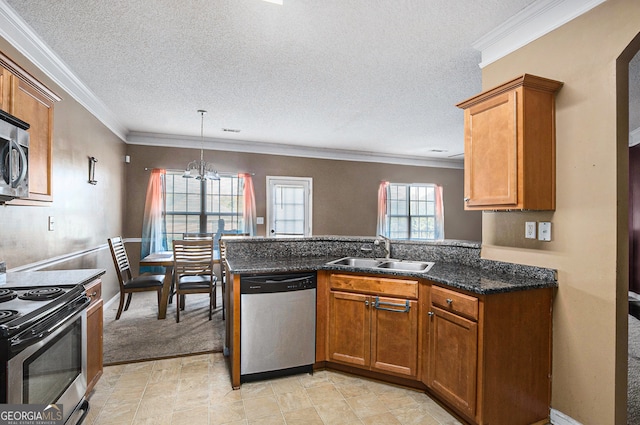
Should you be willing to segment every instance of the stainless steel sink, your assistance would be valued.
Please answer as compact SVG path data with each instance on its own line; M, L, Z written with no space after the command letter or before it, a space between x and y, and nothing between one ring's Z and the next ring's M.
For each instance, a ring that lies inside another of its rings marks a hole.
M378 259L354 257L346 257L328 262L327 264L332 265L346 266L355 268L370 269L384 269L398 271L425 272L429 271L434 264L433 262L418 261L387 259Z
M377 266L381 261L377 259L367 258L350 257L347 257L332 261L326 264L341 265L359 268L372 268Z
M402 271L408 271L427 272L434 264L433 262L411 261L406 260L404 261L389 261L381 263L375 267L395 270Z

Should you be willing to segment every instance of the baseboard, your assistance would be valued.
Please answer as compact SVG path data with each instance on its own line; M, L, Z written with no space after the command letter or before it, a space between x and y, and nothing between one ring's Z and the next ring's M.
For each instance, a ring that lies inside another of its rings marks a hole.
M581 423L555 409L550 409L550 421L552 425L582 425Z

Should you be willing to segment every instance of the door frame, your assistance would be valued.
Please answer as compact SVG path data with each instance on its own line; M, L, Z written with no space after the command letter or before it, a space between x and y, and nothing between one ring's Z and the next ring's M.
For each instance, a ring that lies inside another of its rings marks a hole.
M306 224L304 237L312 236L312 232L313 190L313 177L267 176L266 177L266 208L267 228L265 229L266 237L278 237L271 234L272 224L272 192L271 187L275 184L288 184L306 187L307 189L305 200L305 212Z

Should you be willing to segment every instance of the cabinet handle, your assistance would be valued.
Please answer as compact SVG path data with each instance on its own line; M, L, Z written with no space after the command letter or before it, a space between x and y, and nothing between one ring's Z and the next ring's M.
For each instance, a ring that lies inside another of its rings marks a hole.
M450 306L452 305L453 301L452 299L448 298L447 300L446 298L446 303Z
M465 197L464 200L465 204L466 203L470 201L470 198L469 197Z
M91 295L92 298L97 296L97 291L94 291Z
M376 297L374 307L379 310L388 311L392 312L405 313L409 312L410 308L410 303L407 299L404 304L389 303L385 302L380 302L379 297ZM381 306L387 306L392 307L405 308L402 310L397 310L399 309L380 307Z
M367 300L365 300L365 306L369 306L369 301Z
M429 317L433 317L435 313L431 311L430 311L427 313Z

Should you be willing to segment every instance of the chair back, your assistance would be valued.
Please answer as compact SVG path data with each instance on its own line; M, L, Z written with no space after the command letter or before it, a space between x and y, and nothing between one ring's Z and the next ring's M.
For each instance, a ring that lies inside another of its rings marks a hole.
M213 233L183 233L183 240L199 240L204 239L206 240L215 238Z
M124 244L121 237L108 238L109 245L120 286L122 287L125 282L129 281L132 277L129 260L126 251Z
M177 277L188 275L194 276L197 275L213 275L213 251L213 239L199 239L195 240L173 240L174 264L174 272Z

